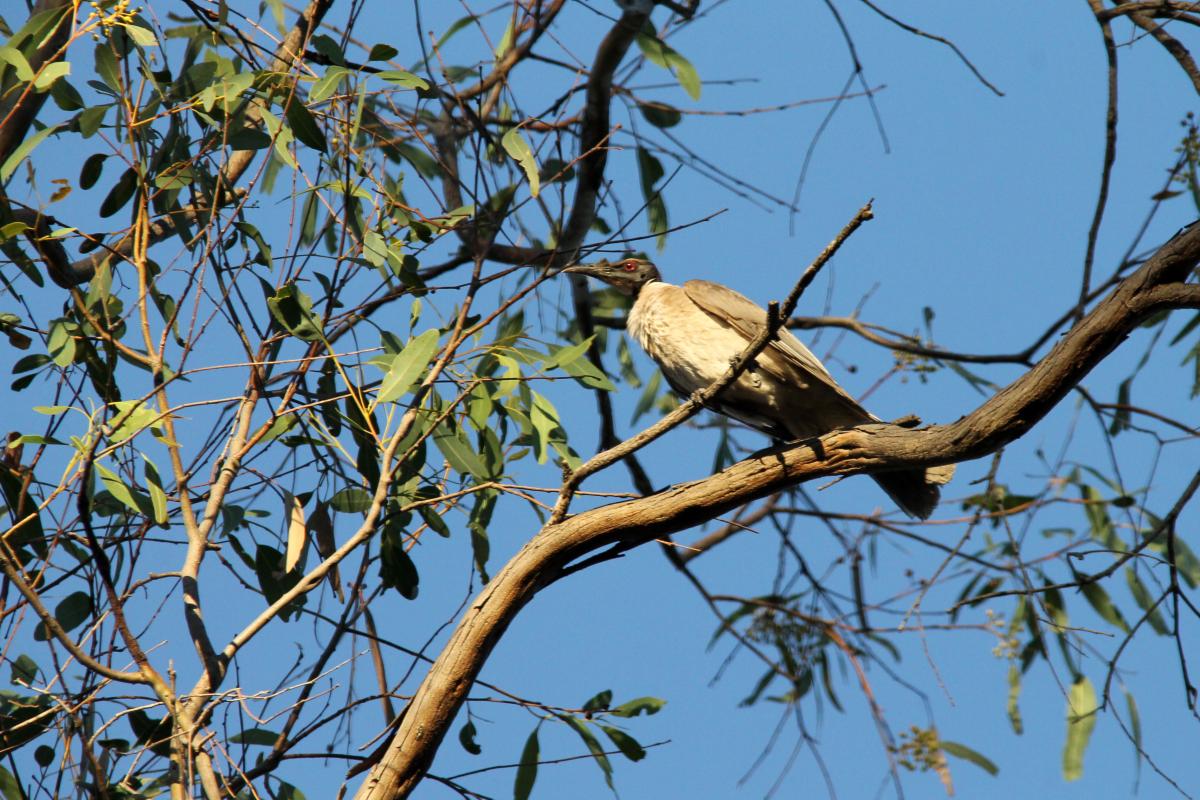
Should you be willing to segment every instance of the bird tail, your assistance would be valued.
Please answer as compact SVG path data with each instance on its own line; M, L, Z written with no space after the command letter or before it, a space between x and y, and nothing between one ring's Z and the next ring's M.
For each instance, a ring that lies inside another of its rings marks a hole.
M931 468L882 473L872 476L880 486L904 512L915 518L926 519L930 516L938 504L940 497L940 486L948 483L954 473L955 465L946 465Z

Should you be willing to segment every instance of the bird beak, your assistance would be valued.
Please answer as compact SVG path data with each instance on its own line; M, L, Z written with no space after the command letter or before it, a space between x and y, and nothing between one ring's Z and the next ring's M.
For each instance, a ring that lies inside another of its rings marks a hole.
M561 272L566 273L580 274L599 278L602 277L604 267L609 264L605 261L586 264L575 264L562 269Z

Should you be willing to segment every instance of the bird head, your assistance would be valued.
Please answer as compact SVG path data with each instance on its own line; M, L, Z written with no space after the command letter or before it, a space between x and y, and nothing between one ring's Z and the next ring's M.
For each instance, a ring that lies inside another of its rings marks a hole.
M581 274L593 277L612 285L619 291L627 295L636 295L642 286L653 281L661 280L661 276L656 266L646 258L628 257L612 262L605 260L587 264L576 264L563 269L562 272Z

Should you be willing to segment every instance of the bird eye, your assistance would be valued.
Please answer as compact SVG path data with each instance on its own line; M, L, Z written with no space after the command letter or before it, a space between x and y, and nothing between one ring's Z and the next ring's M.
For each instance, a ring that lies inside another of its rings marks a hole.
M637 262L633 260L628 261L624 262L623 267L625 271L632 271L636 270L638 266Z

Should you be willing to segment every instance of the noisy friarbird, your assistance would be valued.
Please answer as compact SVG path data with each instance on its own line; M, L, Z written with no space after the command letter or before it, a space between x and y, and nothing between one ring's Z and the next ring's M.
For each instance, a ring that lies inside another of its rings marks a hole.
M716 382L767 324L767 312L741 294L717 283L692 279L678 286L664 282L657 267L647 259L631 258L573 265L562 271L592 276L635 298L627 319L627 331L657 364L672 387L685 397ZM840 428L879 421L847 393L803 343L787 330L782 328L744 372L711 403L711 408L781 440L810 439ZM877 473L872 476L901 509L913 517L927 519L939 503L939 486L949 481L955 467L948 466Z

